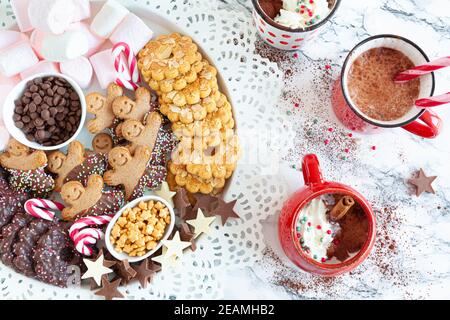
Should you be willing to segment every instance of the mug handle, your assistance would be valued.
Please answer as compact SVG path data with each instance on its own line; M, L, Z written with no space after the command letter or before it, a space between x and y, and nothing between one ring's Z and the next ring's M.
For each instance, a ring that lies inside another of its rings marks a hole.
M307 185L323 183L324 182L321 170L319 161L316 155L314 154L307 154L303 159L302 166L302 170L305 184Z
M421 117L417 120L413 122L402 127L404 129L414 134L424 138L436 138L440 133L442 129L443 121L434 111L430 110L426 110Z

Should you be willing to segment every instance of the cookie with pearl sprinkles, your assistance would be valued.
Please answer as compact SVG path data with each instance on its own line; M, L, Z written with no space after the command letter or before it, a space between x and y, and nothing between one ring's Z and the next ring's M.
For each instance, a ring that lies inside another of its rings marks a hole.
M11 139L5 152L0 155L0 164L9 174L9 184L12 189L16 191L26 191L35 197L44 197L47 195L54 189L55 183L51 175L47 174L44 169L47 165L47 157L45 153L46 152L33 150L14 139Z
M7 181L7 175L4 170L0 168L0 228L8 224L15 214L21 211L26 200L28 200L29 196L25 191L15 191L11 189Z
M0 244L0 254L1 260L5 265L9 266L13 266L13 260L15 256L14 251L14 246L17 240L20 231L31 221L32 217L25 214L19 213L14 216L12 223L2 228Z

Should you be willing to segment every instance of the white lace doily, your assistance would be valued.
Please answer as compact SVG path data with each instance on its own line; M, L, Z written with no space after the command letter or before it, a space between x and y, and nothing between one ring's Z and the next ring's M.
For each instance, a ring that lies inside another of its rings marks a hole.
M254 45L256 33L251 21L241 12L220 10L212 1L206 0L134 1L122 0L136 15L149 10L170 21L178 27L179 31L191 36L207 54L216 66L229 89L229 96L233 103L238 133L244 150L244 155L232 180L226 196L227 200L238 199L236 210L243 219L230 221L222 228L219 217L214 224L215 232L213 236L200 238L196 252L187 251L178 267L159 272L147 289L143 289L136 283L120 289L128 299L218 299L222 297L222 283L220 278L227 268L241 268L253 265L261 256L265 246L260 221L280 208L285 197L286 189L279 179L267 173L275 172L271 167L282 156L277 146L270 145L270 141L290 141L285 137L289 134L282 125L282 115L273 114L273 107L281 91L282 76L276 65L254 54ZM97 297L87 288L59 289L25 277L0 264L0 294L2 299L92 299ZM8 2L0 0L0 25L4 28L12 27L15 21ZM255 142L258 144L258 159L252 158L246 146ZM279 136L278 140L274 138L275 134Z

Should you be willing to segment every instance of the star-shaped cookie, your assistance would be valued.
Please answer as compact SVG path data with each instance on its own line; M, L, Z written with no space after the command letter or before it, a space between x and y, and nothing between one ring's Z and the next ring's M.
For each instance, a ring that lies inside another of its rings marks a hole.
M212 222L217 218L215 217L205 217L202 210L198 208L197 214L197 218L193 220L189 220L185 222L194 227L194 231L195 233L194 238L197 238L201 233L211 234L211 228L210 226Z
M155 273L155 272L149 265L152 263L147 259L145 259L138 265L133 266L133 269L137 272L136 277L140 283L142 288L146 288L148 284L151 280Z
M186 242L181 240L179 231L177 231L173 237L172 240L163 240L162 243L167 249L166 255L180 257L183 255L183 250L191 246L191 242Z
M114 298L124 298L123 294L119 291L117 289L121 282L121 279L118 279L112 282L110 282L106 276L103 276L101 280L102 280L102 287L99 291L95 292L95 295L101 296L105 297L106 300L111 300Z
M87 271L83 274L82 279L84 279L93 278L98 285L101 285L102 280L102 276L113 272L113 270L104 266L104 256L102 255L97 257L97 259L93 260L87 259L83 259L83 261L87 267Z
M229 218L240 218L235 211L234 208L236 204L237 200L234 200L228 203L219 198L217 207L211 211L211 215L221 216L222 225L224 226Z
M115 271L117 275L122 281L123 284L128 284L137 274L137 273L130 265L128 260L123 260L119 262L118 262L115 267Z
M427 177L422 169L419 170L417 178L414 178L407 181L412 184L416 187L416 196L419 197L423 192L427 192L435 194L435 191L432 186L433 181L437 178L437 176L433 176Z
M171 256L167 255L167 249L165 248L163 248L162 253L160 256L157 256L151 259L161 265L161 270L165 270L169 268L176 267L178 264L180 260L175 256Z
M194 198L197 200L193 209L194 213L196 213L198 209L201 209L208 217L210 214L211 210L215 205L217 201L217 198L213 196L197 193L199 194L194 194Z
M155 190L154 193L158 196L162 198L168 202L173 208L174 206L173 198L176 194L176 192L172 192L169 187L168 183L165 181L164 180L161 184L161 186L160 190Z
M173 200L174 200L175 209L177 210L178 214L181 219L185 219L188 211L187 208L191 207L187 194L186 189L182 188L179 188L176 193Z

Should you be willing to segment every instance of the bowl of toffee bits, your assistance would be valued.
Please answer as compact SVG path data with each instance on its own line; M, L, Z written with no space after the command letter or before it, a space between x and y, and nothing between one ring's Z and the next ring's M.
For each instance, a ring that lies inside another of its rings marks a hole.
M60 149L67 145L77 137L84 125L86 114L86 106L83 92L76 82L69 77L59 74L38 74L19 83L10 93L5 101L3 109L3 116L6 128L15 139L33 149L48 151Z

